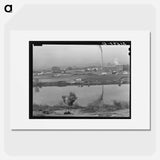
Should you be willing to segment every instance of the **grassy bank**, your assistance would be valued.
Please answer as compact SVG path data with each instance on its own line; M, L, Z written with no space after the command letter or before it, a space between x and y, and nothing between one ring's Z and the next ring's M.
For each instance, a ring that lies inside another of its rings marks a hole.
M69 107L65 105L62 103L57 105L51 106L47 105L43 105L33 104L33 115L36 116L64 116L65 111L69 109L69 111L72 113L68 116L97 116L104 117L102 116L109 117L115 115L118 113L120 113L120 111L125 110L126 114L122 116L128 116L129 114L129 105L127 102L123 102L113 101L113 104L105 104L101 101L99 100L97 100L91 103L86 106L81 106L75 103L75 104Z
M33 82L33 86L35 87L37 86L41 87L46 86L69 86L82 85L86 86L85 85L89 86L94 85L101 85L120 84L129 84L129 76L128 74L126 75L121 74L117 75L102 75L92 74L90 75L70 75L70 77L64 77L66 76L59 77L55 78L57 77L47 78L49 79L42 77L44 78L39 78L39 82ZM75 79L77 79L79 78L82 80L80 81L75 81Z

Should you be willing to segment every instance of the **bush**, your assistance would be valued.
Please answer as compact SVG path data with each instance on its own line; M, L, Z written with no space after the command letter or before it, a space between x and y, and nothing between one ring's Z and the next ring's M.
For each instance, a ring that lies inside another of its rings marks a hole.
M121 101L113 101L113 106L114 106L118 109L124 109L129 108L129 104L127 102Z
M76 100L77 98L78 97L74 94L76 93L70 92L69 96L62 96L63 102L69 106L72 106Z

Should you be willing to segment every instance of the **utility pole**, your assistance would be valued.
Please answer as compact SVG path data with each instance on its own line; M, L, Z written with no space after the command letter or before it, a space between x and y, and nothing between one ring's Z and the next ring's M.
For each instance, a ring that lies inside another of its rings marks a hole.
M99 45L100 50L101 54L101 69L103 72L103 66L104 68L103 63L103 52L102 45Z
M101 54L101 67L102 73L104 68L103 55L103 50L102 45L108 45L104 42L103 41L101 45L99 45L99 46ZM101 104L103 107L103 102L104 90L104 86L102 84L102 93L100 98L101 100Z

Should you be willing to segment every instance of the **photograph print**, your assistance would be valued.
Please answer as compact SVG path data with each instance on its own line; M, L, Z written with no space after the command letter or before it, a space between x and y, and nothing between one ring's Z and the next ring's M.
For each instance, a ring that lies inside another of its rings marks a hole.
M29 118L32 119L131 119L131 41L29 41Z

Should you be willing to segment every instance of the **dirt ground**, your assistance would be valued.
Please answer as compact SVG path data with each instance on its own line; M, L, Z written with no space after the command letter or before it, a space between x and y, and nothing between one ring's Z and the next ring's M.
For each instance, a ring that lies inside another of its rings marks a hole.
M89 112L85 112L81 109L72 109L68 111L72 114L65 114L67 115L63 114L68 110L58 110L54 111L51 113L47 114L41 113L37 111L36 112L34 111L33 115L36 116L44 116L51 117L49 116L53 117L56 116L54 117L58 116L69 117L79 116L77 117L91 117L89 116L94 117L129 117L129 109L122 109L114 111L105 111Z

